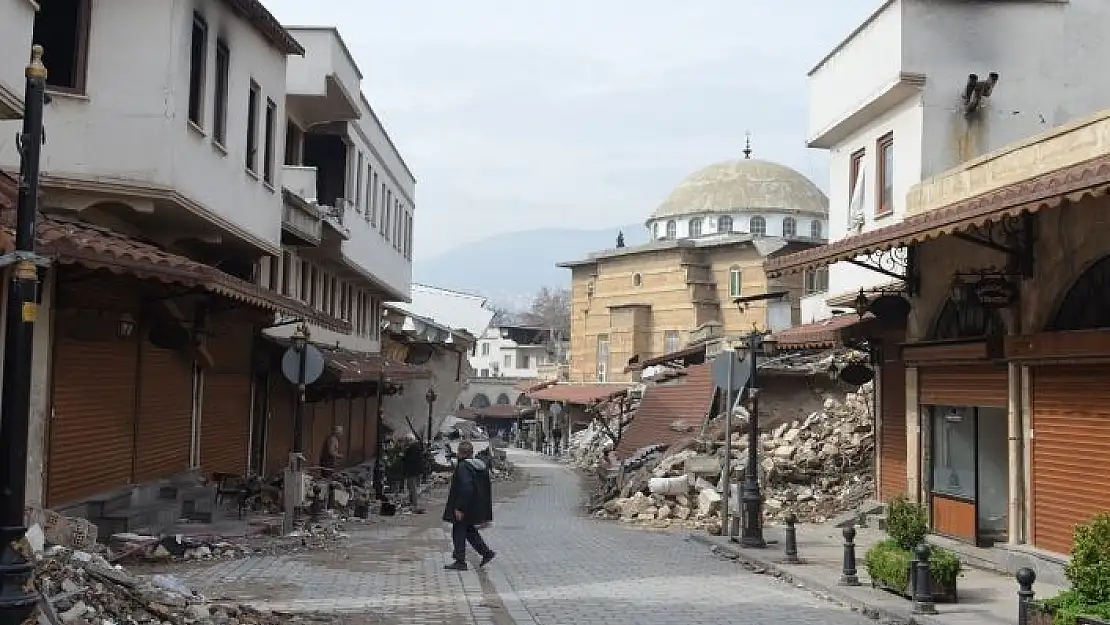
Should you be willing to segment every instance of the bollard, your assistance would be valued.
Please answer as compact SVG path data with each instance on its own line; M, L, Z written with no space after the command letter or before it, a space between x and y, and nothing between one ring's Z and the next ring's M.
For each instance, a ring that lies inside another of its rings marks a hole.
M860 581L857 574L856 564L855 547L854 540L856 536L856 530L854 525L849 525L843 529L844 544L842 576L838 585L847 586L860 586Z
M784 520L786 525L785 534L785 554L784 563L795 564L800 563L798 556L796 530L797 516L792 512L787 514Z
M921 543L914 549L917 560L913 596L913 614L929 615L937 614L933 598L931 571L929 562L931 551L927 544Z
M1033 585L1036 579L1036 574L1031 568L1023 567L1018 570L1015 577L1019 585L1018 625L1029 625L1030 621L1030 604L1034 597Z

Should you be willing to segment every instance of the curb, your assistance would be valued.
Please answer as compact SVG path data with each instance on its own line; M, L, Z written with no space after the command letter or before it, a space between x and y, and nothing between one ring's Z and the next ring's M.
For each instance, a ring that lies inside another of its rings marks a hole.
M869 604L849 595L837 586L832 586L811 577L789 572L781 568L769 559L756 557L737 547L719 544L709 537L696 533L691 533L687 536L692 541L709 547L711 551L723 553L730 559L740 562L745 568L754 573L768 575L782 580L794 586L805 589L872 619L885 623L901 625L943 625L942 621L925 616L909 615Z

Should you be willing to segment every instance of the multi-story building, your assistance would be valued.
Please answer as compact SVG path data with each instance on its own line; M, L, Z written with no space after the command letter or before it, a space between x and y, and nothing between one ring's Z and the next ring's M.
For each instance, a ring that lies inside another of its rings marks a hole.
M26 0L0 0L0 120L21 118L23 110L24 74L30 53L32 27L36 10L36 3Z
M551 339L551 333L546 329L537 326L498 324L487 329L478 339L470 356L471 364L479 378L499 377L517 379L538 379L540 368L556 358L552 348L556 344Z

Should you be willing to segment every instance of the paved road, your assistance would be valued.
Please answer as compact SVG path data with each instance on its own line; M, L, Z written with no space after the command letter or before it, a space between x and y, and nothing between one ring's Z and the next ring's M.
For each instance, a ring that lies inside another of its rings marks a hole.
M532 453L513 452L513 460L533 477L533 484L515 498L499 506L495 512L496 521L486 538L499 555L485 575L494 584L509 615L520 625L697 625L704 624L785 625L860 625L874 621L818 599L808 593L768 577L748 573L734 563L711 557L707 549L678 535L634 529L580 515L581 491L578 478L570 471ZM476 571L458 573L463 579L480 577Z

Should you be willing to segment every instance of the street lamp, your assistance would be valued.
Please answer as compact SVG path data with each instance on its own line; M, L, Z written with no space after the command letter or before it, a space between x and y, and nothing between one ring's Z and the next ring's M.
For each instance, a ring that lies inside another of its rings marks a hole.
M8 293L4 351L4 373L0 395L0 547L0 625L18 625L32 615L37 604L37 596L31 592L34 569L17 545L26 533L24 518L33 356L33 343L39 287L37 264L41 261L35 253L36 220L38 204L40 157L44 137L43 118L47 72L42 62L44 49L35 44L25 74L25 107L22 130L17 142L21 160L15 233L16 248Z
M294 423L293 456L303 453L303 418L306 387L305 383L307 362L307 347L310 337L309 327L303 322L293 333L291 337L292 347L299 357L298 359L297 394L294 409Z
M429 387L425 396L428 406L426 445L427 454L430 456L431 452L431 443L433 436L433 416L434 404L438 397L434 387ZM425 463L425 476L429 475L430 463Z
M748 390L750 405L748 452L744 483L741 494L742 514L742 529L740 542L743 547L760 548L766 547L762 526L762 506L763 500L758 479L759 421L758 404L758 354L765 349L769 353L773 351L775 342L754 327L747 340L751 370Z

